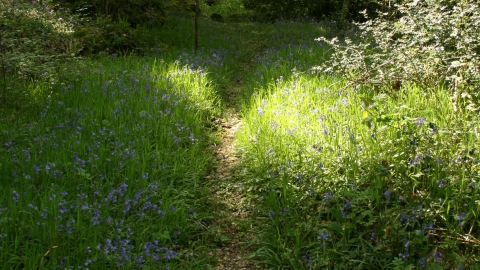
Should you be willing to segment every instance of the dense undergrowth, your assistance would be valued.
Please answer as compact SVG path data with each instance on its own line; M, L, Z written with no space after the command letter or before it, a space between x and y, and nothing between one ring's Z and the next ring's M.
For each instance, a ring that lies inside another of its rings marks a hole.
M174 259L184 254L193 241L202 241L201 224L197 223L195 212L204 207L202 200L207 195L201 187L200 179L205 173L209 158L204 150L205 136L202 123L218 113L218 100L203 71L181 66L167 59L149 60L116 58L90 64L90 69L79 71L75 79L65 80L52 87L52 92L38 111L21 112L15 120L2 119L2 148L1 257L2 265L11 269L22 269L66 267L104 268L131 267L138 268L154 264L179 268L182 262Z
M193 54L193 19L185 16L170 18L162 28L145 28L158 43L154 52L143 57L111 55L72 64L68 75L16 82L15 86L22 89L22 102L0 110L0 264L10 269L115 269L208 269L214 267L216 259L209 251L219 244L209 227L215 215L205 177L211 167L209 145L212 120L220 116L224 106L241 104L242 126L235 145L242 160L238 172L248 193L252 216L248 221L255 240L248 244L258 268L323 269L477 269L480 240L478 216L480 206L478 111L464 108L472 104L465 99L454 99L448 87L427 88L405 82L397 89L366 85L354 87L340 73L323 74L315 67L332 58L327 43L314 40L321 36L335 36L335 28L328 23L300 22L253 23L248 21L220 23L201 17L200 52ZM205 16L214 12L241 13L231 0L226 7L204 7ZM243 92L236 97L228 90L240 86Z
M238 137L238 150L242 154L245 177L250 184L260 212L266 221L258 227L255 257L269 268L316 269L478 269L480 265L476 257L479 245L478 215L480 208L479 201L478 114L475 107L477 80L462 83L462 98L457 98L452 84L441 84L449 79L473 78L477 74L466 69L457 72L456 67L475 67L476 57L465 57L461 49L453 50L452 45L462 49L463 43L476 48L476 43L465 43L452 34L450 48L444 52L441 42L432 38L432 32L441 33L441 22L425 16L425 32L415 34L418 42L430 36L428 54L413 54L416 49L405 45L409 42L398 38L399 46L390 38L393 31L406 40L411 28L392 27L392 32L385 30L388 22L381 22L383 32L371 26L353 30L362 30L362 40L348 32L343 35L351 37L344 41L320 39L318 44L313 43L300 45L290 41L287 46L274 46L257 60L256 68L247 78L254 97L244 106L244 127ZM446 54L453 54L466 63L445 63L436 75L434 62L425 65L417 76L403 74L402 70L415 71L411 66L394 64L387 48L377 56L377 48L388 45L397 48L390 54L423 61L421 57L447 58ZM473 30L465 18L463 34ZM320 65L327 73L319 73L316 65ZM419 77L425 84L414 83ZM431 29L429 19L437 24ZM381 75L390 80L378 80ZM402 82L395 86L396 77ZM433 76L437 81L429 85ZM468 6L465 12L475 10ZM329 44L335 50L332 55ZM369 40L372 35L377 39Z

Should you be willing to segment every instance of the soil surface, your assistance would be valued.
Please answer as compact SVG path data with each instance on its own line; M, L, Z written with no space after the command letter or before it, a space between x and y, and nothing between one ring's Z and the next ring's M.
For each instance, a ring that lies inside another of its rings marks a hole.
M243 189L242 181L236 172L238 159L234 152L234 134L242 124L237 114L234 109L227 109L223 118L217 121L218 136L221 141L219 144L214 146L214 167L211 173L208 177L210 180L214 199L216 206L216 219L210 229L214 228L219 239L217 248L210 254L217 258L217 264L214 269L220 270L227 269L257 269L252 261L248 256L251 251L248 249L250 240L254 237L248 233L247 221L250 216L247 206L245 196Z

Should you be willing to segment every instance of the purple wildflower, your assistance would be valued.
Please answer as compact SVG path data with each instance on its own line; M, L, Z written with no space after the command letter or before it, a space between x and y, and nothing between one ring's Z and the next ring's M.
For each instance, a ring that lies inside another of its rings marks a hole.
M423 269L424 268L426 267L426 259L425 258L421 258L420 260L419 258L419 263Z
M18 202L20 198L20 196L14 189L12 192L12 200L16 202Z
M321 233L317 238L319 240L325 241L327 240L329 235L327 231L326 233L325 231Z
M468 215L464 212L463 212L457 216L456 219L457 220L462 221L460 220L466 219L464 218Z
M443 254L439 251L433 253L433 258L434 256L435 261L440 262L442 259Z

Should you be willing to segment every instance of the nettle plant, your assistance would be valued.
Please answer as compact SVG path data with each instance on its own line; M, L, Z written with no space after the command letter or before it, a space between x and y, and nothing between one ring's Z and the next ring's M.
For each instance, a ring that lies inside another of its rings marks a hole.
M480 42L478 38L480 34L480 4L472 1L459 1L453 5L443 1L427 0L425 1L410 1L396 6L395 12L390 14L380 14L377 18L355 25L356 38L346 38L341 41L337 38L329 39L323 37L317 38L321 42L326 42L332 49L331 58L315 69L325 72L339 73L349 81L348 85L365 86L372 89L381 89L389 91L396 90L403 84L414 83L423 88L435 88L441 86L445 86L451 89L456 111L460 102L466 105L465 109L473 111L478 110L478 95L480 76Z

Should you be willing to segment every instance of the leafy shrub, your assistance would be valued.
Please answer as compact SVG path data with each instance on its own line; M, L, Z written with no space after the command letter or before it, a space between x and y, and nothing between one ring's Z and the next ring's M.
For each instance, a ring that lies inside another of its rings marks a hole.
M243 6L242 0L216 0L214 5L209 5L205 2L200 2L200 9L202 13L210 15L214 13L220 14L227 20L232 22L236 22L249 20L252 14L251 14L250 10L246 10Z
M0 96L3 103L14 100L14 85L20 80L43 77L51 77L58 72L59 67L68 60L72 60L81 46L73 37L74 26L78 19L67 11L58 7L54 7L34 1L23 0L17 1L8 0L0 2L0 11L2 15L0 23L0 73L1 89Z
M332 58L317 68L325 72L334 72L339 73L350 81L350 85L371 87L375 89L379 87L395 90L399 88L402 83L411 82L426 88L435 88L441 85L446 85L452 90L454 100L458 100L461 96L466 98L467 108L471 110L477 110L476 102L478 97L480 74L480 44L478 38L480 31L478 24L480 17L480 8L479 3L460 2L453 4L443 4L437 1L430 0L426 1L410 1L402 5L396 5L397 12L389 15L382 14L377 18L358 25L359 35L354 41L347 37L341 43L338 38L328 39L322 37L318 40L328 43L333 49ZM400 19L392 22L392 17Z
M164 23L166 19L165 14L165 0L118 0L114 1L106 0L57 0L58 3L62 5L70 8L73 12L85 14L91 17L96 17L100 16L105 17L110 17L113 21L126 20L133 26L143 24L156 25L160 25Z
M184 15L193 16L195 12L196 8L196 4L194 0L173 0L169 2L167 6L167 10L171 13L173 13L179 15Z
M276 20L278 16L273 7L271 6L273 5L258 5L255 10L254 17L255 20L267 22L267 21L272 22Z
M212 20L220 22L223 22L224 20L223 16L217 13L213 13L210 17Z
M246 21L250 19L250 16L248 14L242 13L234 13L227 16L227 21L232 22L239 22Z
M126 20L114 21L109 17L98 17L95 21L87 22L75 32L75 36L82 41L83 47L81 53L89 55L96 54L102 52L119 53L125 53L138 49L139 40L136 34L136 29L132 28Z
M303 18L306 16L316 18L318 19L326 17L332 17L340 13L344 5L344 0L324 0L320 1L304 0L242 0L243 4L246 9L254 10L263 5L271 5L275 12L286 18ZM347 7L347 18L351 20L358 20L363 18L358 16L358 13L363 10L367 10L369 14L374 14L376 10L380 8L380 5L375 1L369 1L360 0L356 1L352 1Z
M56 2L65 7L70 9L73 13L83 16L82 24L78 27L75 36L82 43L81 53L85 55L93 54L97 54L101 52L118 53L124 53L134 51L139 51L142 41L136 30L137 26L160 26L166 21L165 6L165 0L137 0L129 1L125 0L117 1L97 1L89 0L85 1L71 0L56 0Z
M217 1L215 0L206 0L204 1L207 5L211 6L217 4Z

